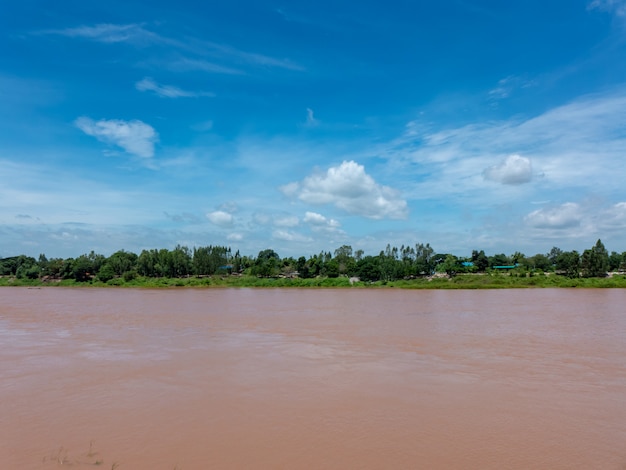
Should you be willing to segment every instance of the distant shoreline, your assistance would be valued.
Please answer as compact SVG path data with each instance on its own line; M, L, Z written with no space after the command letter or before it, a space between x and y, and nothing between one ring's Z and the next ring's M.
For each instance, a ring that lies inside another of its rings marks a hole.
M263 278L252 276L216 276L172 278L158 278L138 277L127 281L121 277L105 282L94 280L83 282L72 280L32 280L6 276L0 278L0 287L10 286L17 287L87 287L162 288L191 287L198 288L347 288L353 289L376 288L424 289L488 289L523 288L626 288L626 274L617 274L602 278L571 278L554 274L526 276L521 277L509 274L460 274L452 277L419 278L403 280L364 282L346 277L331 278L327 277L309 278Z

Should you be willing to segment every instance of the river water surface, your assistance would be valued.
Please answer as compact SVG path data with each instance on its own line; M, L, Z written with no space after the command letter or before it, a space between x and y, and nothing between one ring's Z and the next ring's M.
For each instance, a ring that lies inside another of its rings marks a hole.
M87 468L168 470L219 469L575 469L626 469L626 290L566 289L450 291L283 289L127 289L11 288L0 288L0 462L5 469Z

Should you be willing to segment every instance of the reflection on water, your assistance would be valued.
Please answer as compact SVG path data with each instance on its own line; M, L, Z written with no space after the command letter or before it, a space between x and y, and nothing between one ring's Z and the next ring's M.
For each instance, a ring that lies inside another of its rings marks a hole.
M175 290L83 289L48 288L35 290L3 287L0 291L0 453L3 468L28 469L62 466L131 469L325 468L524 469L624 469L626 457L626 294L624 290L526 290L468 291L185 289Z

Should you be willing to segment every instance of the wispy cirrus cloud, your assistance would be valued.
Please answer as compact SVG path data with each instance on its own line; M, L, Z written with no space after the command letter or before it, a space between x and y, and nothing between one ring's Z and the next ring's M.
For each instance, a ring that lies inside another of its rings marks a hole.
M511 75L499 80L497 84L493 89L489 90L488 95L491 100L501 100L509 97L517 90L521 88L528 88L536 85L535 80L530 80L514 75Z
M596 10L605 11L616 14L618 16L626 16L626 0L594 0L588 4L588 10Z
M71 28L39 31L39 34L54 34L67 37L85 39L108 44L125 43L138 47L157 46L170 48L180 52L194 56L194 58L181 58L174 61L174 68L190 70L202 70L208 72L233 74L244 73L234 66L240 65L275 68L297 71L303 71L303 67L287 59L276 58L263 54L246 51L226 44L203 40L192 37L174 38L152 31L141 23L120 24L102 23L94 25L83 25ZM223 63L215 63L203 59L208 57Z
M94 137L102 142L120 147L130 154L138 156L142 158L150 158L154 156L154 147L156 142L158 142L158 135L153 127L139 120L126 121L117 119L107 120L104 119L97 121L87 117L80 117L75 121L75 125L86 134Z
M188 91L174 86L158 84L156 81L149 77L146 77L135 84L135 88L139 91L145 92L147 91L155 93L158 97L169 98L194 97L213 97L216 95L212 92L200 91Z
M242 70L229 66L220 65L202 58L177 57L176 59L164 60L159 59L156 63L166 68L175 72L184 72L197 71L230 75L241 75L245 74Z
M181 213L171 214L165 211L164 210L164 215L169 219L175 222L180 223L193 224L197 224L201 222L201 219L197 215L186 212Z
M315 127L319 125L319 120L314 116L314 112L311 108L307 108L306 111L307 111L307 115L305 125L308 127Z
M406 201L400 197L399 192L387 186L380 185L369 175L365 171L363 166L353 161L344 161L339 166L330 168L324 173L315 174L307 177L302 182L294 182L284 186L280 189L288 196L295 197L303 202L316 205L331 204L351 214L359 215L373 219L381 219L385 218L398 219L406 218L408 213Z
M162 37L146 29L140 24L116 24L103 23L90 26L84 25L76 27L63 29L42 31L43 34L55 34L73 38L82 38L104 43L129 43L135 45L146 45L164 42Z

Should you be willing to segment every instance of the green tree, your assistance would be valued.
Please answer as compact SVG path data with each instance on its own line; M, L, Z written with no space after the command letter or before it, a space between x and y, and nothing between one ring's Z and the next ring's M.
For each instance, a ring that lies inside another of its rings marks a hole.
M114 253L108 258L106 260L104 265L108 265L116 277L117 276L122 276L125 272L137 269L137 265L138 256L134 253L128 252L121 250Z
M267 249L259 252L252 268L252 274L263 277L269 277L277 275L279 271L280 256L272 249Z
M36 264L29 265L23 264L16 270L16 277L19 279L37 279L41 272L41 268Z
M424 274L428 275L432 273L435 269L435 257L434 250L429 243L424 244L420 243L415 245L415 274Z
M537 254L535 255L524 259L523 264L529 268L541 270L545 272L551 269L552 264L550 260L547 255L543 254Z
M471 260L474 265L479 272L484 272L488 268L489 264L489 260L484 251L485 250L476 251L478 250L473 250Z
M155 249L151 250L142 250L137 260L137 270L140 275L148 277L158 277L156 269L158 251Z
M576 250L569 252L561 252L556 259L556 268L560 271L567 276L571 278L579 278L580 259L580 255Z
M194 275L212 275L216 273L221 269L238 272L241 268L241 257L237 251L233 260L233 266L230 265L230 248L223 246L208 246L204 247L194 248L192 260L192 270Z
M563 253L563 250L557 247L553 247L546 255L550 262L553 266L556 266L558 257Z
M330 278L337 278L340 274L340 265L336 259L331 259L324 263L321 274Z
M102 282L107 282L112 279L116 277L116 273L112 266L107 262L101 268L98 273L98 279Z
M337 264L337 270L338 274L345 275L345 274L349 275L353 274L356 266L356 262L353 256L353 251L351 246L347 245L344 245L339 248L335 250L334 259Z
M34 258L23 255L11 257L0 260L0 275L11 275L19 277L26 277L25 272L33 266L37 264L37 262ZM17 276L19 271L20 276Z
M505 254L501 253L502 254L497 254L490 257L489 258L489 267L493 268L495 266L507 266L511 264L511 260Z
M512 264L514 265L523 263L525 259L525 255L522 253L518 251L516 251L510 258Z
M614 251L613 250L609 256L609 263L608 270L611 271L617 271L619 270L621 265L624 260L623 255L618 253Z
M89 281L94 274L94 267L92 261L88 255L82 255L75 259L70 262L71 268L70 274L73 279L79 282L84 282Z
M437 266L437 272L444 272L450 276L454 276L459 269L459 261L457 257L451 254L447 254L443 262Z
M582 275L585 277L605 277L608 270L609 262L609 256L607 251L600 239L598 239L594 247L584 251L581 260L581 265Z
M379 260L377 257L369 256L365 256L358 261L356 265L356 273L360 280L366 282L373 282L377 281L381 279L381 273L379 264Z

